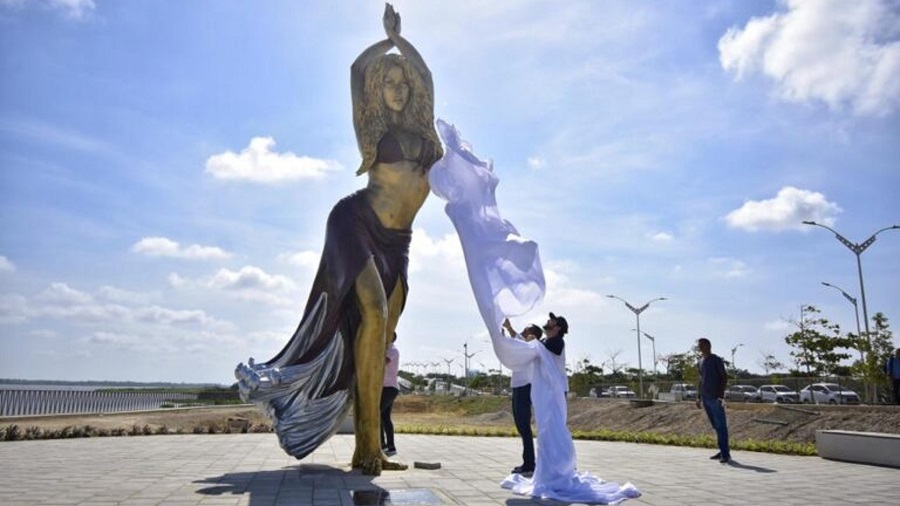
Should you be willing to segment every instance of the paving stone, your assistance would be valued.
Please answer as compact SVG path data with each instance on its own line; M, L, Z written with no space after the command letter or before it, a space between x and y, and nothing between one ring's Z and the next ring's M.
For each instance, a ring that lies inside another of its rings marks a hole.
M443 463L439 470L411 469L370 478L348 468L353 448L352 435L337 435L301 462L283 453L273 434L235 434L227 435L185 435L0 442L0 461L5 469L0 475L0 504L14 506L47 505L72 506L276 506L306 504L318 506L354 506L352 490L430 490L442 505L557 506L561 503L516 496L498 487L521 454L519 438L487 438L398 434L397 441L400 454L394 459L410 464L416 460ZM642 497L625 504L658 506L705 505L778 505L839 504L894 505L900 470L832 461L816 458L733 451L733 465L724 465L708 460L709 450L623 443L577 441L578 470L588 471L608 481L630 481L645 493Z

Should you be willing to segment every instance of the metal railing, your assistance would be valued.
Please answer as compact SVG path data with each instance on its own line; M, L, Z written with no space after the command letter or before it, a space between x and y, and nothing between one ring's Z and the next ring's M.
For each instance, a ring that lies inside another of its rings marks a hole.
M0 389L0 417L24 416L56 414L109 413L160 409L163 405L178 401L197 400L197 394L177 392L134 392L75 390L32 390Z

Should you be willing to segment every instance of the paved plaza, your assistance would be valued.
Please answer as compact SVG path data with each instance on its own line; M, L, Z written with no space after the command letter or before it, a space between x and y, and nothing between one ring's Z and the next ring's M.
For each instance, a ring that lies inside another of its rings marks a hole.
M124 437L8 442L0 443L3 471L0 475L0 505L173 505L250 505L254 506L311 505L321 506L434 504L441 505L556 505L568 503L519 497L499 487L499 483L516 463L521 450L519 439L398 434L398 460L411 464L409 471L389 472L373 479L348 469L353 447L352 435L337 435L301 462L282 453L273 434L227 434ZM631 481L645 494L627 505L824 505L843 504L900 505L900 470L825 460L817 457L799 457L735 451L731 466L707 459L713 450L640 444L576 441L579 468L610 481ZM412 469L413 461L442 463L439 470Z

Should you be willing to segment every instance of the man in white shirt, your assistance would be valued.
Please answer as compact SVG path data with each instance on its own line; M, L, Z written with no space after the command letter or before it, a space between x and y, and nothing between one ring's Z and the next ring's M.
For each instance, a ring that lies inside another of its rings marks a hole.
M535 453L531 423L532 414L531 385L532 366L525 367L511 370L512 404L513 415L516 428L523 442L523 463L513 469L512 473L527 475L534 472L535 466ZM517 333L512 327L508 319L504 323L504 327L512 338L528 341L542 338L543 331L536 325L532 325L523 330L521 334Z

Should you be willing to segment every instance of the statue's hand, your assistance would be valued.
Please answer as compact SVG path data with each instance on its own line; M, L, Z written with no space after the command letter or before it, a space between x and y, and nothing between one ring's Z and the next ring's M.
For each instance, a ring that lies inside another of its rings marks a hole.
M391 4L386 3L383 19L383 23L385 31L389 39L393 35L399 35L401 30L401 19L399 13L396 12Z

